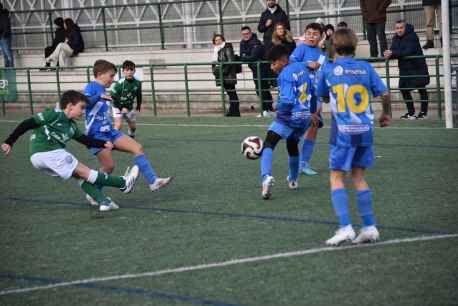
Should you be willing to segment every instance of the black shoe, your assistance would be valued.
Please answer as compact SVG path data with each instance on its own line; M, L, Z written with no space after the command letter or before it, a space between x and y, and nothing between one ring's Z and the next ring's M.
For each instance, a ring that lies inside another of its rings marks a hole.
M420 120L427 119L427 113L425 112L421 112L415 117Z
M403 115L399 118L402 119L409 120L413 120L417 119L417 118L414 113L407 113Z
M421 48L425 49L434 48L434 42L430 40L428 40L424 46Z

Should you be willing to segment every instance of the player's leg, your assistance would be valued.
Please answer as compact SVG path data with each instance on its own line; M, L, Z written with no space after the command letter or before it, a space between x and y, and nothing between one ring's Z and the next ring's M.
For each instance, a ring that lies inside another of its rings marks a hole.
M149 161L146 157L142 145L133 139L125 135L120 135L122 136L116 138L114 142L114 147L118 150L125 152L130 153L134 155L134 163L139 167L140 171L147 181L149 185L151 191L156 191L168 185L171 181L172 177L161 178L157 177L156 173Z
M270 129L267 133L264 143L263 149L261 157L261 169L262 191L262 195L263 199L269 199L271 196L271 191L274 181L272 174L272 167L273 151L278 143L282 138L278 133Z
M312 176L318 174L316 171L311 168L309 163L311 159L313 152L318 131L318 126L311 126L306 132L304 139L300 156L300 164L301 172L308 176Z
M120 130L122 129L122 114L120 109L116 107L112 107L113 118L114 124L114 128L119 131Z
M288 175L287 179L288 183L288 187L291 189L297 189L298 185L299 163L299 150L298 146L299 140L297 137L291 136L286 140L287 151L288 153Z
M353 242L355 243L374 242L379 239L379 233L377 229L372 205L372 192L364 177L365 169L372 166L374 160L372 147L358 147L356 151L352 165L352 178L356 193L357 206L359 214L362 220L362 228L358 236Z
M126 119L128 124L128 136L135 139L136 134L136 116L135 111L130 111L127 115Z
M339 147L331 145L329 154L330 168L331 169L330 176L331 198L332 204L339 223L339 228L335 233L335 235L326 241L326 245L338 245L346 241L353 240L355 237L355 233L352 227L349 209L349 196L344 184L345 173L351 170L351 162L355 151L353 148Z
M400 119L407 119L412 120L416 119L415 114L415 108L413 100L410 89L400 89L402 96L407 108L407 113L401 116Z

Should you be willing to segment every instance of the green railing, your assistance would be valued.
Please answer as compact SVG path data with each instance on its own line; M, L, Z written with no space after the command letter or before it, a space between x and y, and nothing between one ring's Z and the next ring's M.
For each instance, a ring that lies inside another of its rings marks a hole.
M200 27L215 26L215 31L224 34L225 26L232 25L241 25L255 23L259 22L259 16L254 17L248 16L245 18L240 17L239 19L245 19L232 21L224 19L223 4L223 0L205 0L208 2L217 2L218 12L218 16L214 17L215 21L201 22L189 24L179 24L175 21L164 20L162 14L162 7L166 5L189 3L199 3L204 1L198 0L185 0L179 1L134 4L123 4L99 6L35 10L31 11L29 10L13 11L12 13L19 14L27 14L46 13L48 17L48 24L45 30L37 31L13 31L13 36L44 34L49 35L51 42L54 34L53 14L55 18L63 12L82 10L101 10L101 16L102 24L98 26L93 26L82 28L82 32L90 33L93 32L103 32L105 51L108 51L110 47L108 33L135 30L159 30L160 38L160 44L161 50L165 48L167 43L165 34L167 30L190 27ZM117 8L125 8L128 7L155 7L158 13L158 19L150 22L154 25L108 25L106 18L106 10ZM317 14L317 15L301 13L297 16L290 15L289 4L288 0L279 1L283 6L287 13L291 22L307 20L313 20L319 17L328 20L334 18L361 17L360 11L352 12L345 12L337 14ZM388 10L387 15L395 14L397 19L398 14L423 11L423 7L410 7L412 8L392 9ZM452 32L457 26L454 21L458 5L458 1L452 0L450 7L450 28ZM365 36L364 25L357 25ZM300 35L301 33L293 33Z
M192 116L194 106L194 111L201 110L212 112L216 111L214 105L220 103L220 110L224 115L226 102L224 88L215 86L214 78L211 72L211 66L215 64L222 66L230 64L247 64L239 62L215 63L211 62L202 62L198 63L183 63L140 65L136 67L142 68L144 76L142 80L145 102L150 102L150 107L154 115L158 115L161 106L171 105L161 96L174 97L173 105L185 104L183 115ZM80 66L68 68L58 68L52 72L40 72L38 68L5 68L0 70L3 74L10 76L8 81L10 85L17 87L17 94L20 102L12 101L5 101L4 96L1 96L3 114L5 114L8 106L24 106L26 102L31 113L35 113L35 108L53 101L57 101L62 92L69 89L82 90L85 84L92 80L92 66ZM245 69L238 79L239 85L237 89L242 104L246 104L249 99L249 104L258 103L260 107L263 102L261 84L262 78L253 80L250 69ZM423 56L428 59L429 66L434 65L434 69L430 69L431 84L426 88L436 94L436 98L429 100L437 103L438 118L442 118L443 91L441 79L441 56L437 55ZM378 59L379 63L373 63L387 83L390 92L395 93L399 92L397 85L393 86L396 80L401 77L397 74L393 74L394 67L398 64L393 60L389 61L382 59ZM257 81L259 86L257 98L254 99L256 90L253 85L253 81ZM250 83L250 88L241 88L240 82L246 82ZM258 72L262 71L260 65L269 62L256 62ZM52 84L55 89L43 88ZM457 58L458 54L453 54L452 58ZM224 80L221 69L221 73L219 77ZM394 98L394 102L403 102ZM246 94L250 96L250 99L245 98ZM419 75L410 77L423 77Z

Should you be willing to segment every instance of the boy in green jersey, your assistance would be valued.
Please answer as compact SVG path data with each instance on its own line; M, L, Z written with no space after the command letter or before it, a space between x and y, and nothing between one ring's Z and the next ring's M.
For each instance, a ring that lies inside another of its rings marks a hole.
M113 103L112 109L114 121L114 128L117 130L121 130L122 126L122 119L125 118L128 124L128 135L133 138L135 138L136 124L136 112L140 112L142 101L142 89L141 87L142 83L134 77L135 71L135 65L132 61L126 60L122 66L122 70L124 78L120 79L117 83L115 83L111 91L111 95ZM136 107L134 111L134 102L136 98Z
M20 123L7 139L2 143L1 148L6 156L10 153L14 144L18 138L29 130L33 130L30 140L30 160L34 167L52 176L58 176L65 180L72 177L80 179L80 184L83 191L97 201L101 212L119 208L116 204L102 193L95 185L116 187L125 193L131 192L139 173L138 166L133 166L123 177L115 176L93 170L77 160L73 155L65 150L66 142L73 139L87 146L113 149L113 144L109 141L102 141L84 135L78 128L74 119L81 117L86 106L87 98L79 92L70 90L64 93L59 103L60 109L47 109Z

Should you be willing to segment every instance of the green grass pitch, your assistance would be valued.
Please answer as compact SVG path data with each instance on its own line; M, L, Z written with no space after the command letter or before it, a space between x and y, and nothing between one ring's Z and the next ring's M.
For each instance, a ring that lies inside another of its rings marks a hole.
M382 239L381 243L363 247L326 250L322 242L333 234L336 224L330 201L327 165L329 128L320 131L312 162L320 174L315 177L300 177L298 190L290 191L286 185L287 161L284 142L280 143L274 154L273 173L276 179L272 200L264 201L260 198L259 162L246 160L239 152L241 139L250 135L264 136L269 121L252 118L141 118L137 136L160 176L173 175L176 179L168 188L156 193L149 192L145 180L140 178L133 194L125 195L116 190L104 189L122 208L101 217L88 205L75 180L66 182L41 174L33 168L28 159L27 134L16 144L10 157L0 157L2 177L0 187L0 305L308 305L456 305L458 297L458 240L456 236L440 239L405 241L406 238L434 237L458 233L458 131L442 129L439 121L395 122L392 128L377 129L375 134L376 166L367 173L367 179L374 193L374 207ZM218 267L196 266L305 250L303 255L253 261ZM72 142L67 149L91 167L97 167L97 161L83 146ZM18 122L19 116L0 117L0 138L4 139ZM133 160L128 154L115 152L116 174L121 174ZM59 287L53 284L115 276L105 281L90 281ZM43 287L39 290L5 294L12 289ZM353 196L351 191L353 222L359 224ZM162 271L172 269L170 273L141 276L142 273ZM191 271L172 270L181 267L193 267ZM132 273L130 278L117 277Z

